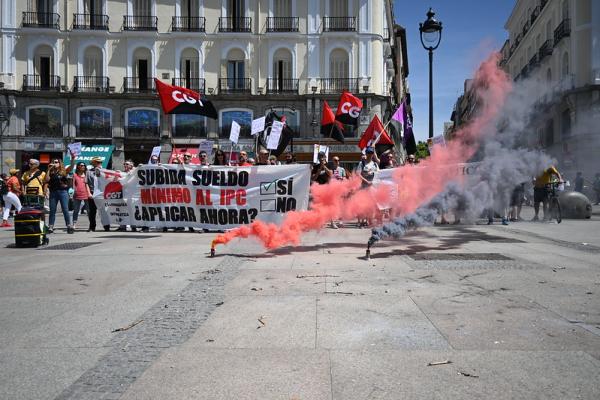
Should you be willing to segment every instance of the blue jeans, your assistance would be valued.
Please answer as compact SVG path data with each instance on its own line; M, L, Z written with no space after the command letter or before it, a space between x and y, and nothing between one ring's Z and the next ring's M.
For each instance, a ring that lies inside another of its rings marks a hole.
M71 220L68 205L69 201L68 190L51 190L49 198L50 208L49 222L49 226L53 227L55 222L57 208L57 204L60 202L61 207L62 211L67 227L71 227Z
M72 216L73 224L77 223L79 213L82 206L82 205L86 206L88 205L88 201L87 199L85 200L73 199L73 212Z

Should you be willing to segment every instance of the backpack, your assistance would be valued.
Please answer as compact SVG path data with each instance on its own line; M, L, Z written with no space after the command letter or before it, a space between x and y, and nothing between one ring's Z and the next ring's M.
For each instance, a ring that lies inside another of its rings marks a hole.
M0 179L0 195L3 196L8 194L9 190L8 186L5 180L4 179Z

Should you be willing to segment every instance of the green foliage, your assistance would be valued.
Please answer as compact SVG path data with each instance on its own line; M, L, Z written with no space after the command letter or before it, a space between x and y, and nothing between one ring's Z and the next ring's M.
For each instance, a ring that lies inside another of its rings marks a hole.
M415 156L417 160L424 159L428 157L430 155L427 143L422 141L419 141L416 146L417 150Z

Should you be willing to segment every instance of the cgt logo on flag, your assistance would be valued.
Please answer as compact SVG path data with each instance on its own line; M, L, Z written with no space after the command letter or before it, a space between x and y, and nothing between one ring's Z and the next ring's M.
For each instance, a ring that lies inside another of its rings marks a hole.
M172 98L176 101L180 103L182 103L186 102L193 105L198 103L200 106L204 106L203 105L200 99L196 99L194 98L189 96L189 95L178 90L174 90L172 93Z
M202 100L200 94L192 90L182 87L170 85L166 84L155 78L156 85L159 95L162 107L165 114L192 114L203 115L213 119L218 119L218 114L212 103L206 99Z
M360 113L363 107L363 104L361 100L350 93L345 91L341 96L338 105L338 109L336 115L336 120L344 124L357 126Z

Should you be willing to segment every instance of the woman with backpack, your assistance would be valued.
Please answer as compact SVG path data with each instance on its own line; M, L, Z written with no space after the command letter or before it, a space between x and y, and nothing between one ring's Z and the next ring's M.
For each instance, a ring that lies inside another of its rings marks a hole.
M48 234L54 232L54 226L58 202L60 202L61 207L67 229L67 234L73 234L74 230L72 225L68 207L69 199L68 191L69 187L67 176L72 169L75 157L72 153L70 165L65 168L61 159L53 159L50 165L44 182L47 184L47 192L46 194L49 199L50 206Z
M9 172L10 176L6 181L2 183L0 189L5 205L3 213L3 220L0 227L13 227L8 221L12 205L13 205L18 213L22 209L19 197L21 194L21 188L17 174L18 174L19 170L11 168Z

